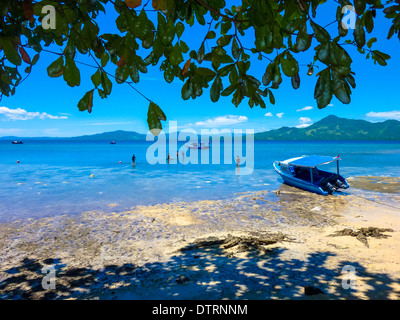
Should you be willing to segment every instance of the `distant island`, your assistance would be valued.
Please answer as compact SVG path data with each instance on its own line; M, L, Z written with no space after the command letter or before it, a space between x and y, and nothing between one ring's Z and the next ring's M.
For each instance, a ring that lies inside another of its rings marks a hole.
M394 120L388 120L381 122L374 123L367 121L342 118L332 115L330 115L311 125L305 128L287 127L282 127L278 129L257 133L254 135L254 139L260 141L267 140L381 140L400 141L400 121ZM118 130L116 131L66 138L34 137L18 137L14 136L0 137L0 140L68 140L91 141L146 141L146 135L131 131Z

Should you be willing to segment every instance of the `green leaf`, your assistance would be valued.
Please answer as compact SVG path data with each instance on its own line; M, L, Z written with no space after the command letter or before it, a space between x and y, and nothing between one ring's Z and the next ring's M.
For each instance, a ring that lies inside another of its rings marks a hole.
M47 71L49 77L59 77L63 74L64 68L64 63L63 56L61 56L48 66Z
M233 84L224 89L221 93L222 96L227 96L231 95L233 91L235 91L238 87L238 85L237 84Z
M201 64L203 60L205 55L205 51L204 42L203 42L200 47L199 51L197 53L197 60L199 64Z
M353 89L356 88L356 83L354 78L351 74L347 74L349 75L345 75L347 76L345 77L348 82L352 87Z
M244 84L245 92L246 96L251 97L255 94L257 89L257 85L247 77L245 77L244 80Z
M138 17L135 17L135 19L132 19L130 27L131 30L134 35L141 40L145 40L152 31L152 24L150 20L148 18L144 9L142 9ZM170 42L172 42L172 38ZM175 35L175 30L174 33Z
M319 61L320 61L327 65L331 64L331 44L329 41L328 43L322 44L318 46L315 48L317 55L316 55Z
M234 64L229 64L231 65L227 65L222 68L217 71L219 72L217 72L220 77L224 77L229 74L232 68L234 68Z
M181 37L185 29L184 24L182 22L178 22L176 25L175 30L176 28L176 33L179 39Z
M134 83L138 83L140 79L138 69L136 65L134 63L129 66L129 74L131 78Z
M243 93L241 89L242 88L238 88L233 95L232 101L236 107L238 107L243 99L244 97Z
M269 95L269 100L272 105L275 105L275 98L271 90L268 91Z
M103 99L107 97L107 96L104 92L104 91L99 88L97 88L98 93L102 100Z
M299 70L298 63L290 53L291 52L287 52L286 54L286 58L285 59L281 59L281 64L282 70L285 75L289 77L292 77L299 72Z
M391 56L382 52L378 50L374 50L373 53L376 55L378 55L384 59L387 60L391 58Z
M337 99L343 103L345 104L349 104L351 100L350 98L350 94L351 92L349 87L348 84L345 79L339 76L336 72L332 72L332 82L333 92Z
M31 65L35 65L39 59L39 54L36 54L33 58L31 64Z
M98 69L91 77L91 79L93 83L96 88L100 85L101 81L101 75L99 70L101 69Z
M216 74L213 70L206 68L200 67L196 69L196 73L202 76L209 77L215 76Z
M374 37L370 39L369 40L367 43L368 48L371 48L373 43L377 42L377 38Z
M216 33L213 31L209 31L206 36L207 39L214 39L216 37Z
M296 38L295 49L298 52L302 52L308 50L311 45L312 41L312 35L308 35L307 32L304 32L300 31Z
M188 100L192 94L192 87L190 83L190 82L189 78L185 83L182 88L181 93L183 100Z
M17 66L20 66L22 62L21 56L18 53L17 49L16 49L11 41L4 39L0 39L0 44L8 61L13 64Z
M233 35L226 35L221 37L217 40L217 42L218 46L223 47L227 45L231 42L232 36Z
M264 86L268 86L272 80L273 76L273 69L274 71L273 63L270 63L267 67L265 72L262 78L262 82Z
M352 62L352 60L350 56L344 48L338 44L334 42L331 45L331 53L333 54L335 62L339 65L344 66L350 66Z
M291 80L292 86L294 89L298 89L300 86L300 78L298 73L295 74L295 75L291 77Z
M356 42L358 47L360 48L364 46L366 42L365 36L365 32L363 26L362 20L359 18L357 18L354 33L354 38Z
M273 77L272 82L273 80L273 84L278 86L282 83L282 79L280 70L279 63L275 62L277 63L274 63Z
M341 76L345 76L349 74L350 74L351 70L351 68L347 66L338 66L333 69Z
M338 23L338 28L339 36L341 37L345 37L347 35L348 31L348 29L347 28L343 28L342 21L339 20Z
M231 70L230 74L229 75L229 80L231 84L236 84L238 82L239 76L238 78L238 73L236 67L234 66Z
M240 57L241 51L237 42L236 38L234 38L232 44L232 55L235 60L238 60Z
M371 11L367 11L365 14L365 26L368 33L370 33L372 32L374 27L374 23L373 16Z
M328 32L322 27L312 21L310 22L314 32L316 39L321 43L327 43L331 38Z
M164 113L160 108L159 106L152 102L150 102L147 115L147 121L150 132L151 131L153 135L157 136L160 132L162 130L162 126L161 121L165 121L166 117Z
M222 35L226 35L226 33L230 30L232 26L232 22L230 21L224 21L221 25L220 31Z
M223 88L221 78L220 76L216 76L214 81L211 87L210 93L210 97L212 102L216 102L219 100L220 96L220 92L221 92Z
M107 65L109 58L109 54L107 52L103 52L100 59L101 59L101 65L103 68Z
M165 27L161 35L162 44L166 46L171 45L175 37L176 28L173 20L171 19L170 19L166 22Z
M130 69L128 65L118 66L115 72L115 78L116 82L120 84L125 82L129 76L130 74Z
M63 77L67 84L72 87L81 85L80 84L80 72L75 63L74 60L70 59L67 58L66 61L63 73Z
M104 71L101 71L101 83L104 93L106 96L110 94L112 89L112 83L109 79L107 75Z
M378 63L383 66L386 66L387 64L386 60L390 59L391 57L388 55L379 51L380 50L372 50L373 56Z
M357 15L360 15L364 13L366 6L366 1L364 0L354 0L354 4Z
M330 102L332 98L333 92L332 94L331 81L330 71L329 67L320 72L320 75L317 82L314 93L314 98L316 99L318 108L321 109L326 107Z
M78 107L80 111L83 111L88 110L89 113L91 113L93 104L93 95L94 89L93 89L89 91L88 91L80 101L79 100Z

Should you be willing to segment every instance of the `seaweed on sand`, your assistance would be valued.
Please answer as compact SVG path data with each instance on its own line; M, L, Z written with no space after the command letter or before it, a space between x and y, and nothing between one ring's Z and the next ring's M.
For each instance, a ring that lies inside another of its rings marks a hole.
M361 242L367 247L369 247L367 237L371 237L380 239L384 239L390 237L390 235L387 235L382 232L393 232L393 230L388 228L366 227L365 228L361 228L356 231L353 230L348 228L338 231L337 231L329 236L335 237L338 236L350 236L354 237Z
M224 238L210 237L206 239L200 239L193 244L184 248L179 249L181 252L191 250L207 247L214 246L219 246L223 249L228 250L226 249L236 248L236 252L243 252L247 251L256 250L265 251L264 246L274 244L278 242L294 240L289 238L281 233L276 234L267 234L255 236L233 236L229 234Z

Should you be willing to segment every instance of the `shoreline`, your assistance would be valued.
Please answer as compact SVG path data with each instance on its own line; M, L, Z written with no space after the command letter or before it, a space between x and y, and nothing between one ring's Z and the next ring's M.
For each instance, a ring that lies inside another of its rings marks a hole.
M375 192L371 195L359 189L352 193L323 197L283 185L278 192L260 191L240 193L228 200L208 200L139 206L127 211L106 213L95 211L83 213L78 217L61 216L0 224L0 299L7 299L396 299L400 299L400 256L400 215L392 203L400 199L398 191L390 193L390 203L385 204L386 194ZM370 227L389 230L381 232L382 237L367 236L365 242L352 235L331 236L339 231L350 229L354 232ZM56 290L42 288L42 267L54 265ZM380 186L398 188L398 177L388 181L379 176ZM311 287L325 292L311 295L305 293ZM356 284L347 289L342 286L346 284Z

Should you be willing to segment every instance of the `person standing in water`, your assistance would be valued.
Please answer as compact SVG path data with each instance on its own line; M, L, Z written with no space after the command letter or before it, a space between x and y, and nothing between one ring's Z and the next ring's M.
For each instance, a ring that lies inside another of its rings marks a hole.
M238 167L240 166L240 159L239 154L236 159L237 168Z
M132 165L135 165L135 160L136 158L134 154L132 156Z

